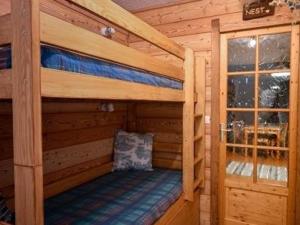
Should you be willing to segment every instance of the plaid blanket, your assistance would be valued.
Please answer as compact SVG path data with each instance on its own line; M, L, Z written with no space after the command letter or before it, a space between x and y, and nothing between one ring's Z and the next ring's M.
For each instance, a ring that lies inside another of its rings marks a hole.
M45 201L45 225L65 225L69 224L76 225L151 225L162 216L167 210L179 197L182 191L181 178L181 171L155 169L154 171L122 171L109 174L56 196Z

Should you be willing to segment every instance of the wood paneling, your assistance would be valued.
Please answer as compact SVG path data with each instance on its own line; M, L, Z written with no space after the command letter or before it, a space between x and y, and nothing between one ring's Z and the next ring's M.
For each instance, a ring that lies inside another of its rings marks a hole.
M219 191L220 191L219 187L221 186L219 178L219 141L220 139L219 134L220 112L220 97L219 99L220 93L220 55L220 24L218 19L212 21L212 26L211 24L213 30L212 35L212 63L214 66L212 69L212 83L211 87L215 91L211 93L212 98L211 111L212 111L211 116L212 120L211 131L211 137L213 141L211 148L211 174L214 178L211 182L211 220L214 225L219 223L219 210L221 210L220 206L222 205L219 199Z
M0 15L0 45L11 43L12 39L12 34L11 27L12 29L11 22L11 16L12 15L8 14L3 16ZM0 4L1 6L1 1Z
M51 15L88 30L100 35L101 27L111 27L115 28L117 32L113 35L111 39L120 43L127 45L128 32L104 20L90 12L79 7L65 0L40 0L41 4L41 11L46 12Z
M154 134L153 165L157 167L176 169L182 169L182 104L178 103L137 103L135 108L136 122L136 131L144 133L146 132L150 132Z
M45 197L52 196L70 188L111 171L111 167L113 147L113 138L117 130L121 128L126 128L127 116L127 104L123 102L112 102L114 106L115 111L111 112L105 112L101 111L101 104L107 103L102 101L66 100L45 100L43 103L43 118L42 122L43 128L43 140L44 144L43 153L43 168L45 192ZM1 113L0 118L0 189L4 194L12 202L14 196L13 187L14 183L12 137L12 127L11 102L0 102Z
M149 10L150 9L164 7L172 5L181 4L183 3L195 1L196 0L157 0L153 1L145 0L129 0L131 1L125 0L112 0L116 3L127 10L133 12Z
M287 199L288 198L279 196L259 193L257 192L246 191L235 189L226 189L226 203L231 203L226 205L226 209L225 218L232 220L245 222L247 224L274 225L286 225Z
M11 12L11 0L0 0L0 6L1 4L0 12L0 16L7 14Z
M195 104L194 100L195 94L195 58L193 50L187 47L186 51L186 55L184 63L185 75L184 92L185 96L185 100L183 106L183 120L182 118L183 132L183 190L185 195L185 199L190 201L194 201L194 177L195 179L194 158L195 155L194 150L194 141L195 131L194 126Z
M221 32L270 26L275 26L281 24L288 24L292 22L299 21L300 17L300 12L296 9L292 14L287 7L277 7L275 15L270 17L263 18L247 21L242 21L242 6L239 0L227 0L223 1L213 0L207 0L203 1L200 1L168 7L137 13L139 17L147 22L163 33L170 37L182 36L210 32L212 31L211 25L211 21L220 18L220 28ZM138 41L137 37L131 36L129 40L132 42Z
M184 59L185 55L183 48L175 42L169 39L164 35L134 15L125 10L121 7L109 0L102 0L101 3L87 1L85 0L70 0L73 2L88 10L89 10L102 17L134 34L151 43L180 58Z

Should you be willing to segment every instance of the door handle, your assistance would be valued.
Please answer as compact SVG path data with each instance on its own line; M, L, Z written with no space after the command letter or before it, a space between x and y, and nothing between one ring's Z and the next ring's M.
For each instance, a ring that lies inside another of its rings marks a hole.
M220 137L220 142L224 142L225 140L226 133L232 131L232 129L228 129L225 123L221 123L219 127Z

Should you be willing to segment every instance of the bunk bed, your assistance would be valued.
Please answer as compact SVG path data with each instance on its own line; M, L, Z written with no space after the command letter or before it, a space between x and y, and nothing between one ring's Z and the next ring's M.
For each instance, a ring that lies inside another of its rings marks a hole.
M106 217L108 211L119 221L126 220L128 224L182 224L187 220L194 224L198 224L198 219L191 218L199 204L199 187L204 183L204 144L203 139L204 131L204 79L205 63L204 59L198 60L200 66L199 73L195 73L195 57L192 50L179 45L109 0L94 1L82 0L65 0L69 5L96 17L102 18L119 27L136 35L182 60L184 65L178 66L167 63L83 28L80 24L67 18L63 19L42 5L46 0L12 0L12 13L0 17L0 99L13 99L14 141L14 170L16 225L27 224L35 225L50 224L67 224L78 221L92 224L96 221L107 219L106 224L116 224L116 221ZM95 99L174 102L183 103L183 135L182 172L159 170L139 174L119 173L111 174L101 171L103 177L86 180L76 184L73 188L51 191L43 186L43 172L41 118L41 102L43 98L54 98ZM121 201L120 184L129 196L124 199L123 209L116 208ZM150 193L158 198L152 203L150 210L146 195ZM95 196L106 195L105 201L97 202ZM117 180L119 185L109 186L111 179ZM115 197L106 194L115 189ZM145 182L145 177L158 182ZM137 205L143 208L136 208L134 212L129 211ZM131 212L131 217L123 216ZM146 207L147 215L142 212ZM161 185L163 179L167 184ZM135 218L137 212L142 214ZM44 197L49 198L44 203Z

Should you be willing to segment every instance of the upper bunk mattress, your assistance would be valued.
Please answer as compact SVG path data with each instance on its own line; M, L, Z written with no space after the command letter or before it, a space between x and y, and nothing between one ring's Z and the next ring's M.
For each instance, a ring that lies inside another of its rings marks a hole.
M50 46L42 45L41 48L41 65L46 68L61 70L78 73L95 76L104 77L150 85L154 86L161 87L176 89L183 89L183 85L182 82L167 78L160 75L150 73L131 68L97 59L91 57L85 56L64 50ZM0 46L0 69L8 69L12 67L11 52L11 48L9 44L5 46Z
M114 172L104 176L65 192L57 196L47 199L45 203L45 225L59 225L74 224L98 225L102 224L109 225L150 225L156 222L179 197L182 192L181 171L155 169L154 171L128 171Z

